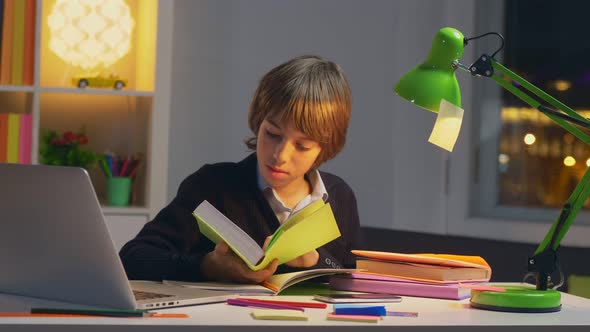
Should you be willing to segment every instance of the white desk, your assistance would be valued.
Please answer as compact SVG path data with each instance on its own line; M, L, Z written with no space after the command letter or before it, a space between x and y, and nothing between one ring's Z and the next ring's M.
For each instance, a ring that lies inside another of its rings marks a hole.
M329 321L325 319L327 312L333 310L330 304L327 309L305 309L310 320L301 322L255 320L249 315L253 308L230 306L222 303L163 310L158 312L166 312L187 313L191 318L166 319L162 318L0 318L0 330L15 331L218 331L270 331L277 332L301 330L310 331L368 331L368 330L411 331L555 331L558 326L560 331L590 331L590 300L563 293L562 298L562 311L554 313L532 314L492 312L470 308L467 300L457 301L404 297L401 303L392 303L386 304L388 311L412 311L420 313L417 318L405 317L385 317L378 323L365 323ZM0 311L29 311L31 306L50 306L56 303L14 296L0 295ZM310 297L300 296L276 297L276 299L301 300L309 300Z

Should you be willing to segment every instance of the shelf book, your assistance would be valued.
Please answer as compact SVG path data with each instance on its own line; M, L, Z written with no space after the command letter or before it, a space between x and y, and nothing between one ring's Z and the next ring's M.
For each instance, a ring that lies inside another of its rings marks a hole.
M443 254L407 254L357 250L353 250L353 253L358 256L356 267L371 273L421 280L436 281L488 281L491 277L491 269L485 260L478 256L453 255Z
M31 164L32 133L32 115L28 113L0 113L0 163L12 163Z
M253 239L206 200L199 204L193 213L197 221L200 232L214 243L224 241L252 270L256 271L264 268L277 257L279 265L294 259L327 243L339 237L340 233L329 203L325 203L320 199L310 204L285 221L274 233L267 247L263 250Z
M0 3L0 39L0 85L33 85L34 76L33 72L34 64L35 30L36 0L2 0Z

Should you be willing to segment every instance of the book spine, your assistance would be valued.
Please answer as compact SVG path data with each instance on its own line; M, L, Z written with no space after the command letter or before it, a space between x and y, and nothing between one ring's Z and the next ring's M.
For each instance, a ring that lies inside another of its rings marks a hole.
M5 0L4 4L2 38L2 45L0 65L0 84L7 85L11 83L12 71L12 57L13 37L14 5L14 0Z
M0 70L1 68L1 60L2 62L1 52L3 45L2 47L3 42L2 37L4 21L4 6L5 8L4 0L0 0ZM1 85L1 81L0 83Z
M0 113L0 163L4 163L7 161L6 157L7 157L6 153L7 147L8 125L8 114L6 113Z
M23 74L23 85L33 85L34 77L33 79L34 63L35 31L35 23L36 11L35 4L36 0L26 0L25 6L24 27L24 51Z
M7 163L18 163L19 159L19 151L20 123L20 114L16 113L8 113L8 126L7 149Z
M27 120L26 122L27 134L25 137L27 141L25 145L25 147L27 151L25 155L25 163L30 164L32 163L32 156L33 150L32 152L33 131L33 116L31 113L27 113Z
M467 298L471 295L468 290L462 291L459 287L431 285L410 283L370 280L350 278L335 277L331 277L329 284L330 289L338 290L364 292L391 294L405 296L425 297L432 298L459 300Z
M12 75L12 79L11 83L14 85L23 85L23 67L24 45L24 29L25 7L25 1L19 0L14 2L14 10L13 33Z
M414 278L443 281L445 279L442 273L436 268L420 267L414 264L410 264L362 259L356 261L356 268L368 271L366 272L388 275L399 277Z
M22 114L20 120L19 145L19 163L24 164L30 164L31 162L31 127L31 123L32 119L31 114Z

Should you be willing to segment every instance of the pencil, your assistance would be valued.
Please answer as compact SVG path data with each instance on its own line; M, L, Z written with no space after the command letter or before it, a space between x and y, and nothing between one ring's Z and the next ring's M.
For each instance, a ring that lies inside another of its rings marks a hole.
M231 305L262 308L271 309L286 309L291 310L304 311L304 308L289 305L281 304L269 303L265 303L236 298L231 299L227 299L226 302L227 304Z
M327 307L327 304L323 303L310 302L290 301L272 300L268 300L249 298L239 298L242 300L246 300L248 301L261 303L280 304L294 306L304 308L318 308L323 309Z

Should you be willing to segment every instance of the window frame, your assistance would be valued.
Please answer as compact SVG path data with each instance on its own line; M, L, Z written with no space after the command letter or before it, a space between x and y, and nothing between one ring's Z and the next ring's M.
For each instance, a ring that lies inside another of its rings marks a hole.
M554 209L496 206L497 176L497 160L498 142L495 128L501 125L500 113L502 88L491 79L474 77L464 72L458 72L466 112L461 135L453 153L449 155L447 214L447 225L449 234L528 243L540 243L559 213L559 209ZM504 14L504 1L477 1L475 7L474 27L477 34L494 31L502 33ZM590 213L581 210L561 244L565 245L586 247L590 246ZM473 42L466 49L462 60L468 66L477 56L497 49L498 41L493 38L484 38ZM496 58L502 62L501 51ZM484 145L479 145L479 141L485 141ZM484 130L479 130L485 122Z

